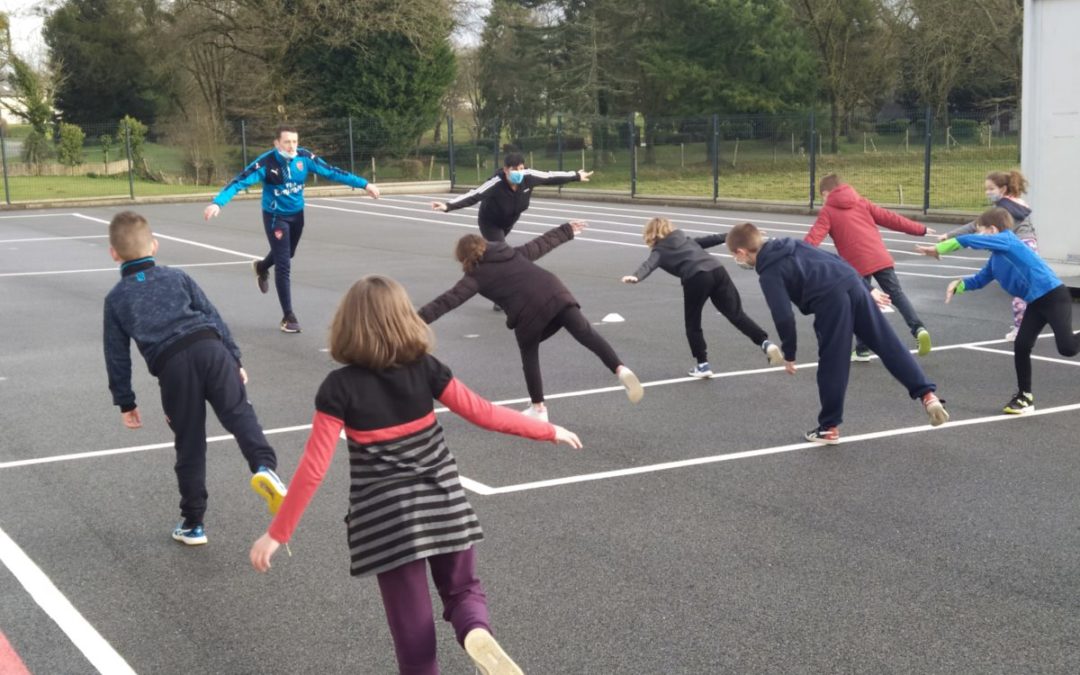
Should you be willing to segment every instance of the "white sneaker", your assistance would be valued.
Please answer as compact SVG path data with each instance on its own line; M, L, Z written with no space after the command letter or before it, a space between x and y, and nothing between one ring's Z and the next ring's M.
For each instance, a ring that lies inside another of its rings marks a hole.
M542 410L537 410L534 406L530 405L520 413L527 417L538 419L544 422L549 422L548 412L546 408Z
M696 365L693 370L689 371L688 376L703 379L710 378L713 376L713 372L707 361Z
M521 668L510 658L487 630L480 628L475 628L466 635L464 642L464 649L474 662L478 671L484 675L523 675Z
M619 380L626 390L629 400L633 403L637 403L643 398L644 392L643 388L638 378L630 369L625 366L620 366L617 372Z
M774 366L779 366L784 365L784 359L782 351L779 346L769 341L766 341L766 345L764 350L768 360L769 365Z
M1018 328L1014 327L1006 334L1004 339L1008 342L1014 342L1017 336L1018 332Z

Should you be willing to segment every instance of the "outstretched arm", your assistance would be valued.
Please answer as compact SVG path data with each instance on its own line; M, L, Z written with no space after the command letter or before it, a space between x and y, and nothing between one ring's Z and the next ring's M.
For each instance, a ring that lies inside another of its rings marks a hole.
M493 176L479 186L459 196L444 203L440 202L433 202L432 207L436 210L447 212L467 207L479 202L493 189L502 181L501 173Z
M534 261L546 254L561 244L571 240L575 233L573 222L581 223L581 221L572 221L552 229L521 246L515 247L520 251L530 260ZM578 231L584 227L583 222Z
M525 169L525 180L531 185L559 185L575 181L587 181L592 172L578 171L542 171L534 169Z
M418 310L418 314L427 324L431 324L443 315L458 307L479 292L479 286L475 277L466 275L450 289L428 303Z
M583 447L577 435L561 427L533 418L527 417L516 411L495 405L472 391L454 377L437 399L451 410L472 423L487 429L532 439L559 442L578 448Z
M204 218L207 220L218 215L220 209L228 203L238 192L251 186L263 180L266 171L265 160L261 157L250 164L242 171L219 192L204 211Z
M309 161L311 169L314 173L339 183L362 189L368 188L369 183L365 178L350 173L342 169L333 166L324 161L321 157L312 155ZM377 197L378 193L377 188L371 191L373 197Z
M654 248L646 260L637 268L633 274L622 279L624 283L637 283L649 276L659 265L661 255L659 251ZM631 277L634 281L628 281Z
M875 223L883 227L904 233L917 236L925 236L928 232L928 228L923 224L904 217L894 212L867 201L870 213Z
M830 212L823 208L819 213L817 218L808 233L804 238L804 242L816 247L819 246L828 234L831 228L831 219Z
M696 243L703 248L708 248L723 244L726 242L727 233L709 235L695 238Z

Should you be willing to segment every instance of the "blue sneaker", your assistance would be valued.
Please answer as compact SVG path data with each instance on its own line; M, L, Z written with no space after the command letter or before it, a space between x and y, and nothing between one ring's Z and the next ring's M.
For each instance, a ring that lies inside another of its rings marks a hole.
M267 502L269 511L272 515L277 513L283 500L287 493L287 488L274 471L261 465L250 480L251 488Z
M175 540L190 546L206 544L208 540L205 532L204 527L201 523L191 526L187 526L181 521L172 532L172 538Z
M704 362L696 365L688 374L689 376L703 379L713 377L713 372L708 362Z

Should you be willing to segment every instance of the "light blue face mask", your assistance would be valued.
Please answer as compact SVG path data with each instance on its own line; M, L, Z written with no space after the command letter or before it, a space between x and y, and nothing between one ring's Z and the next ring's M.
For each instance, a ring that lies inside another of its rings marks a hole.
M522 170L510 170L508 176L509 180L511 184L518 185L522 183L526 173Z
M1004 199L1004 194L1000 193L988 193L988 199L991 204L997 204L1003 197Z

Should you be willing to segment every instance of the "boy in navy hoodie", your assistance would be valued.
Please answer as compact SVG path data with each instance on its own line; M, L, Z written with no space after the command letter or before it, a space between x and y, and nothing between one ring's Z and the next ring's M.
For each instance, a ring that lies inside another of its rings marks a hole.
M981 214L975 222L976 234L959 236L944 241L935 246L916 246L918 252L934 257L965 247L973 249L990 251L991 255L984 267L974 275L950 282L946 294L947 303L957 294L978 289L995 280L1008 292L1026 302L1026 308L1015 339L1014 360L1019 390L1002 410L1007 414L1026 414L1034 411L1034 398L1031 392L1031 351L1043 327L1049 323L1053 331L1057 349L1061 355L1071 357L1080 353L1080 339L1072 330L1072 300L1069 291L1051 269L1015 232L1015 225L1009 210L996 206Z
M819 340L819 359L817 377L821 407L817 427L804 435L808 441L827 444L838 443L850 366L850 347L853 336L858 337L875 352L892 375L905 386L913 399L920 399L933 427L948 421L949 415L935 394L936 386L931 383L874 304L888 304L888 296L878 291L870 292L854 268L837 256L821 251L806 243L787 238L765 240L760 232L751 222L734 226L725 241L740 267L755 269L775 323L788 374L796 373L796 327L791 305L795 304L804 315L814 314L814 328Z
M116 215L109 225L110 255L120 264L121 279L106 297L104 308L104 349L110 389L114 404L120 408L123 424L132 430L141 427L141 418L131 384L130 342L134 340L152 375L159 379L163 411L175 437L176 465L182 520L172 532L172 538L190 546L207 543L203 520L207 504L206 475L206 402L210 403L223 427L233 434L253 474L250 484L275 514L287 490L275 473L276 455L264 435L245 390L247 375L240 363L240 352L223 320L197 284L185 272L174 268L156 266L154 256L159 248L147 221L139 214L127 210Z

